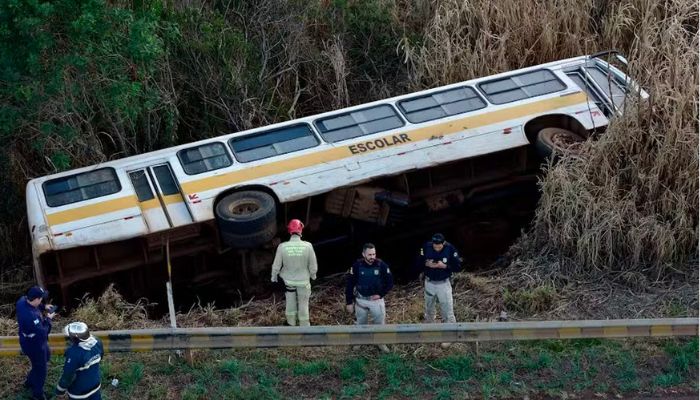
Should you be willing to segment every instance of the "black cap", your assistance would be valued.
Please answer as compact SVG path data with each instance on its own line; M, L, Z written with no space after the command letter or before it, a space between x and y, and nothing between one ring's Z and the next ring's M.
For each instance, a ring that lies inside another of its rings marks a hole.
M445 242L445 238L443 234L439 233L435 233L432 237L432 239L431 239L434 244L442 244Z
M47 291L39 286L34 286L28 290L27 295L27 300L32 301L38 298L46 299L48 296L48 291Z

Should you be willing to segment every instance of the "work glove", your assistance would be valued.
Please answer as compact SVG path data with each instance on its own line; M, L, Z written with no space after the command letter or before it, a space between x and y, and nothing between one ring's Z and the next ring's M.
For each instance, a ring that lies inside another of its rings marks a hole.
M271 282L276 283L278 282L278 280L277 276L274 276L271 278Z
M316 280L316 275L314 274L315 275L311 275L311 280Z

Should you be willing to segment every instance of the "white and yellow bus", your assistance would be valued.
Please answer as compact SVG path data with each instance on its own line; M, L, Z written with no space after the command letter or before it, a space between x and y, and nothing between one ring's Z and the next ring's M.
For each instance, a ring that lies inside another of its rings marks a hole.
M214 248L257 248L277 237L283 205L325 193L324 212L385 224L392 207L404 206L420 199L436 210L451 202L445 192L459 199L475 187L515 175L528 165L527 154L547 155L607 127L610 117L620 112L630 92L646 99L647 95L621 71L595 55L577 57L449 85L204 140L33 179L25 187L36 278L40 284L60 287L63 293L75 283L163 261L163 244L168 240L173 257ZM462 162L471 172L451 177L449 183L431 182L429 191L411 187L411 174L438 166ZM402 183L389 189L371 183L388 176ZM485 157L497 162L477 163Z

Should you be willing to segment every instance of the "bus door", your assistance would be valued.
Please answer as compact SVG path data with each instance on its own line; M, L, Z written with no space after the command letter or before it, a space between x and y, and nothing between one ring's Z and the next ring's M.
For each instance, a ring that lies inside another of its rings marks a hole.
M181 194L180 188L168 163L162 163L130 171L129 175L137 195L142 213L151 232L187 224L193 222L191 214Z

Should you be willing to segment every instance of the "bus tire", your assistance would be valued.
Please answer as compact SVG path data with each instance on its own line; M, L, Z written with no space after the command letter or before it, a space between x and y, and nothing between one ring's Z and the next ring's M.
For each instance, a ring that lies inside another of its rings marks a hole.
M240 191L231 193L222 198L215 206L215 213L217 222L222 238L229 237L235 237L237 241L242 237L250 237L250 239L240 241L248 243L259 242L253 246L259 245L271 239L276 232L276 204L274 199L270 194L259 191Z
M569 130L561 128L544 128L538 132L536 139L535 146L538 155L544 158L548 158L553 157L557 159L565 153L577 152L579 148L578 144L582 143L586 140L579 135Z

